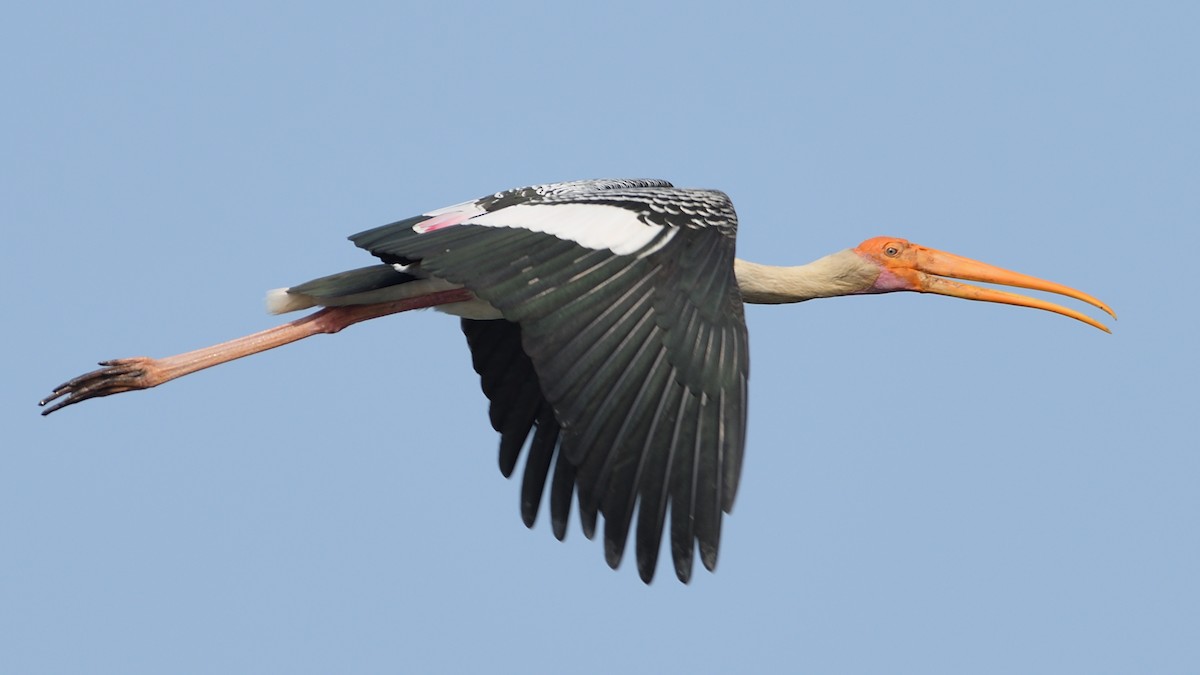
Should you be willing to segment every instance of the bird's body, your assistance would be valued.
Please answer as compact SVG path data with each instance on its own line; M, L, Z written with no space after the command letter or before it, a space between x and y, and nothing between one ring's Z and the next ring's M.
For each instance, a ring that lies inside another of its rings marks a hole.
M552 529L563 538L573 495L577 495L584 531L590 538L603 512L606 555L611 565L619 563L635 511L638 566L644 578L652 576L668 511L677 575L687 579L697 543L705 566L715 567L722 511L731 509L744 445L749 343L733 271L736 217L728 197L717 191L676 189L656 179L566 182L503 192L357 234L350 240L383 260L383 264L319 279L268 295L274 310L392 301L464 286L474 294L471 301L441 305L438 309L464 317L463 328L491 405L492 424L501 435L501 471L510 475L528 438L521 514L531 526L548 480Z
M551 522L556 537L563 538L572 501L577 501L585 534L590 537L603 513L606 559L614 568L620 562L630 530L634 529L639 573L649 582L667 522L676 575L687 582L696 546L707 569L715 567L723 512L732 509L745 443L749 357L742 302L775 304L842 295L913 290L1048 309L1104 328L1086 315L1047 302L951 282L944 275L1064 293L1111 312L1103 303L1071 289L890 238L878 238L800 267L773 267L734 259L737 220L729 199L719 191L679 189L662 180L599 180L549 184L500 192L354 235L350 239L382 262L269 293L268 308L276 313L323 306L308 318L223 345L163 360L126 359L62 385L44 404L65 396L45 412L92 397L153 386L196 370L370 318L429 305L460 317L500 441L500 469L508 476L527 447L520 509L526 524L532 525L548 481Z

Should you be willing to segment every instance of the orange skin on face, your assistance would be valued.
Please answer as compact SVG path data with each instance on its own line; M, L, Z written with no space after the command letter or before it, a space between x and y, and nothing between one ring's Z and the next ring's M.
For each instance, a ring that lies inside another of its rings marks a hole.
M866 240L853 250L879 267L881 273L873 285L866 293L882 293L900 291L921 291L917 269L917 249L921 248L901 238L881 236Z
M1106 312L1115 319L1116 315L1106 304L1087 294L1066 286L945 252L921 246L900 238L890 237L876 237L865 241L852 250L881 271L867 293L883 293L901 291L933 293L967 299L1016 305L1046 310L1076 319L1110 333L1106 326L1080 312L1040 299L1032 298L1005 291L959 283L950 279L961 279L1013 286L1063 295L1088 303Z

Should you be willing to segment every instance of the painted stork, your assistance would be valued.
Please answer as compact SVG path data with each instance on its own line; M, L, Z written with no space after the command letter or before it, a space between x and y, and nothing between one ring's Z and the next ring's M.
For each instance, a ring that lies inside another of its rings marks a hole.
M664 180L579 180L508 190L362 232L349 238L383 262L268 293L268 308L275 313L322 307L305 318L216 346L162 359L140 357L101 362L102 368L66 382L41 403L45 414L88 399L153 387L186 374L320 333L333 333L360 321L427 306L458 316L490 406L490 423L500 435L500 471L508 477L527 447L520 507L525 525L533 526L547 481L552 532L562 540L574 496L585 535L591 538L603 513L606 560L615 569L621 561L635 511L637 567L643 581L651 582L669 512L671 550L677 578L689 581L697 544L702 564L711 571L716 565L722 516L732 508L742 465L747 413L748 341L742 302L775 304L846 295L914 291L1036 308L1071 317L1107 332L1105 325L1073 309L999 290L957 283L949 277L1056 293L1086 302L1116 318L1107 304L1074 289L889 237L878 237L799 267L774 267L735 259L736 216L729 198L719 191L675 188Z

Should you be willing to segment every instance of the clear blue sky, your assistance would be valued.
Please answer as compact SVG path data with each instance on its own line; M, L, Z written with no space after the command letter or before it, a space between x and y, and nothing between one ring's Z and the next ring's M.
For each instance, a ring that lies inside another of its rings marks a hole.
M2 265L6 344L0 390L0 671L7 673L423 672L622 673L726 672L903 673L1200 673L1200 525L1195 274L1200 214L1200 12L1193 3L760 3L344 3L338 4L16 3L0 27ZM1109 302L1121 316L1111 336L1049 313L906 294L749 309L753 356L749 447L738 505L726 522L720 568L682 587L665 570L646 588L629 562L615 574L574 525L565 544L519 523L517 484L498 475L494 435L455 320L429 312L393 317L192 376L155 391L99 400L42 420L34 402L101 358L177 353L273 325L261 306L264 290L370 262L345 235L506 187L551 180L642 175L728 191L741 214L740 256L767 263L796 264L886 233L1076 286Z

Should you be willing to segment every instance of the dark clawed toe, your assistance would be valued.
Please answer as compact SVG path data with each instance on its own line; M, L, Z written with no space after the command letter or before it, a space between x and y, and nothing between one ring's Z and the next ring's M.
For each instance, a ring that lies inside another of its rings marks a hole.
M56 387L49 396L39 402L39 406L47 408L40 413L44 416L70 405L86 400L134 390L148 388L156 385L146 376L153 360L143 357L102 361L98 364L105 367L81 375Z

